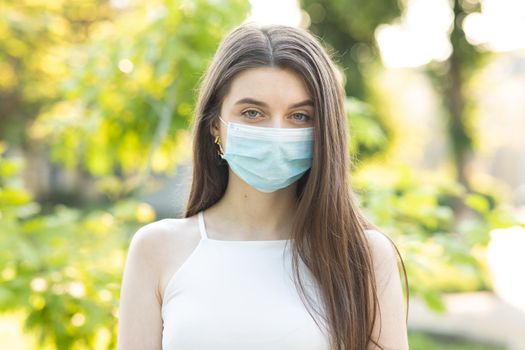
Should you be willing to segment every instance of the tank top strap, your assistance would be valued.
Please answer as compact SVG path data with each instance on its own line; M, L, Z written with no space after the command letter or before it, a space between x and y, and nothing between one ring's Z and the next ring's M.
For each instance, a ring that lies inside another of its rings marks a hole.
M208 238L207 235L204 220L203 211L200 211L198 214L198 219L199 229L202 239L206 239Z

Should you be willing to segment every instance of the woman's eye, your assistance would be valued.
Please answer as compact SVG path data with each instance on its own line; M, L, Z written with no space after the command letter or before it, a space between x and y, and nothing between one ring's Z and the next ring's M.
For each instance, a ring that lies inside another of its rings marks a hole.
M242 113L241 114L248 117L250 119L254 119L258 116L259 112L255 110L248 110Z
M303 113L295 113L292 115L295 120L303 122L309 121L312 118L308 115Z

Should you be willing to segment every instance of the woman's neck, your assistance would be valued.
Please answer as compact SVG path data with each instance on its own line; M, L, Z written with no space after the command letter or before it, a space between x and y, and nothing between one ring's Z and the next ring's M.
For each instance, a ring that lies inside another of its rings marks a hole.
M237 239L255 240L266 239L289 239L297 207L296 192L296 183L286 188L269 193L264 193L256 190L235 176L230 176L227 189L222 199L206 211L206 213L219 232L232 232L231 236Z

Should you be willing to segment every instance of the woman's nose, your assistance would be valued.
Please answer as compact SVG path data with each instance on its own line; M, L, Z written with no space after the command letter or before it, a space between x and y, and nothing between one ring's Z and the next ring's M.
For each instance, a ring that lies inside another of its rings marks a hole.
M280 128L284 127L282 118L280 117L275 117L277 118L272 118L271 127L276 128Z

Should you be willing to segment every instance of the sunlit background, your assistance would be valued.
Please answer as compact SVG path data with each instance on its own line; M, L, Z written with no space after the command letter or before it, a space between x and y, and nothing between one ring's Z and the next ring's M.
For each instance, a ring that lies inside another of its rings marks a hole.
M351 139L349 152L355 156L352 179L366 214L398 243L407 267L411 294L409 320L411 349L525 349L525 279L521 270L525 264L525 116L525 0L280 0L176 0L170 1L108 0L0 0L0 275L0 349L111 349L115 347L120 281L129 241L139 226L162 218L181 216L191 177L191 131L196 84L223 36L239 23L282 24L310 29L328 49L344 77Z

